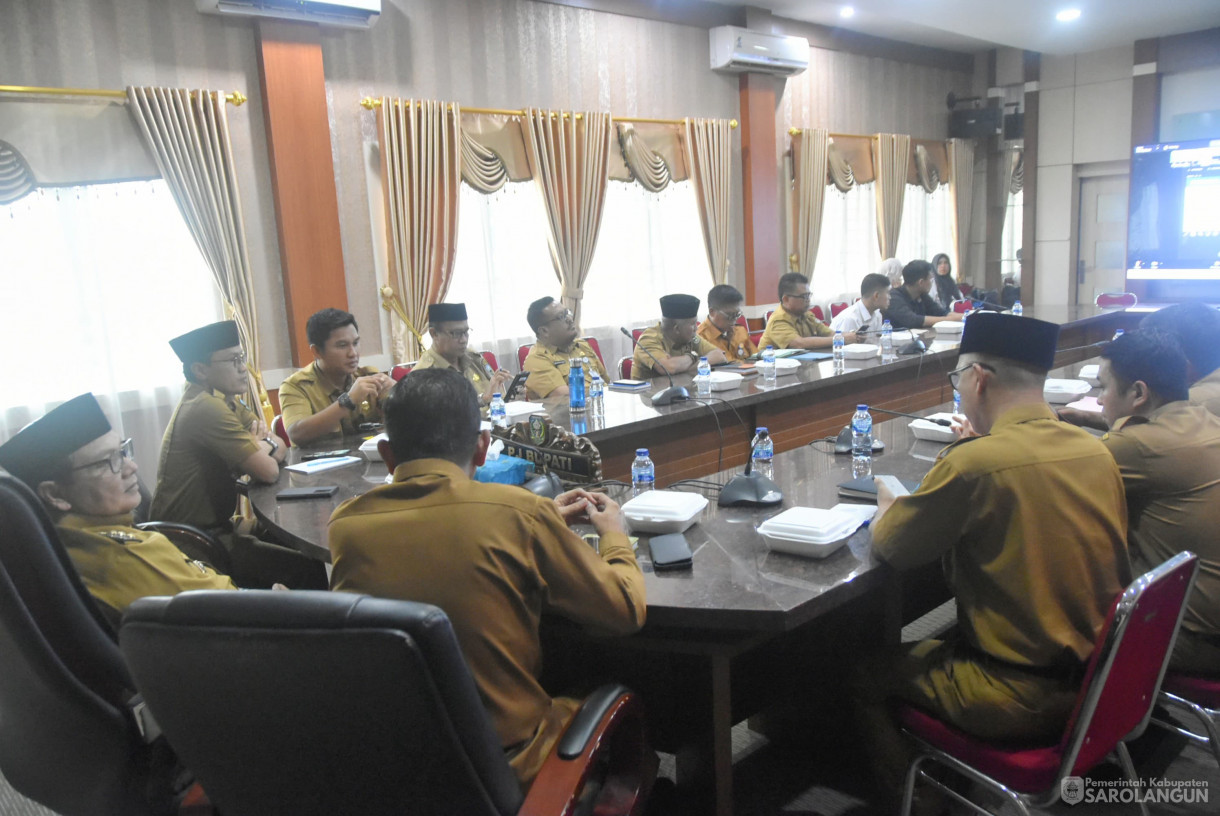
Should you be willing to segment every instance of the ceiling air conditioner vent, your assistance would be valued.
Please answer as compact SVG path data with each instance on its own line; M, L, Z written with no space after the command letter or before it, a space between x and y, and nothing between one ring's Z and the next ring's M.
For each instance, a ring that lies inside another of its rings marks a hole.
M758 72L784 76L791 76L803 72L809 65L809 45L804 37L772 35L732 26L721 26L709 30L711 55L710 62L712 70L726 72Z

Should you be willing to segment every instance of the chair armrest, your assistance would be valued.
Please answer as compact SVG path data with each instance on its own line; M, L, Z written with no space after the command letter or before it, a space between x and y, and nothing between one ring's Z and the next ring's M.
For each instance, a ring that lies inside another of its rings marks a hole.
M519 812L519 816L569 816L582 801L582 795L587 783L598 781L597 801L614 803L612 811L626 814L641 814L656 776L658 760L645 738L642 705L634 694L619 684L609 684L599 688L589 695L568 726L535 779ZM590 812L600 812L594 804Z
M172 522L152 521L137 525L138 529L162 533L177 547L190 557L204 562L212 566L216 571L231 576L231 562L228 552L216 538L200 529L190 525Z

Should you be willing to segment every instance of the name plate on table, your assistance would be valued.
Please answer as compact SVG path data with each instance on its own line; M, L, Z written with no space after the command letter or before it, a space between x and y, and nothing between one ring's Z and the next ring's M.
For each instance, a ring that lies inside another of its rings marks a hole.
M562 427L551 423L541 416L533 416L526 422L518 422L505 429L493 429L493 435L504 442L504 453L532 462L537 472L553 472L565 481L580 482L596 482L602 480L602 465L600 452L588 439L574 434Z

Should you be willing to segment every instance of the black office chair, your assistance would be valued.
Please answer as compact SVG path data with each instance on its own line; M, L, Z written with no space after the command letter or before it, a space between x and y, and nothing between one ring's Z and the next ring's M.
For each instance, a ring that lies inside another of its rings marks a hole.
M0 770L18 792L66 816L149 816L172 812L174 758L162 740L152 739L156 727L141 719L142 709L111 630L83 586L40 502L23 483L0 471Z
M192 559L200 561L210 566L219 573L231 576L233 568L229 554L222 544L213 536L194 526L175 522L157 521L149 521L149 508L151 507L152 495L143 480L137 477L137 483L141 501L134 513L135 526L142 530L159 532L166 536L177 548Z
M120 630L120 645L139 687L169 738L219 811L229 816L329 816L338 813L476 816L585 813L612 802L606 813L640 813L655 776L657 759L644 741L641 704L622 686L605 686L588 697L525 797L489 722L447 616L435 606L342 593L249 591L188 593L171 598L143 598L128 608Z

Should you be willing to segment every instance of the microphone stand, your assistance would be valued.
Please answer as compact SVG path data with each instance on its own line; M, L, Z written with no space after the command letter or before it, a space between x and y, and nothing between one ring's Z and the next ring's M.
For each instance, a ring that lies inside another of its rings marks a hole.
M667 377L669 381L669 387L661 390L653 394L651 399L654 406L665 406L677 401L685 401L691 399L687 388L675 385L671 374L647 348L639 347L646 354ZM625 327L620 327L620 331L628 338L634 340L630 332Z

